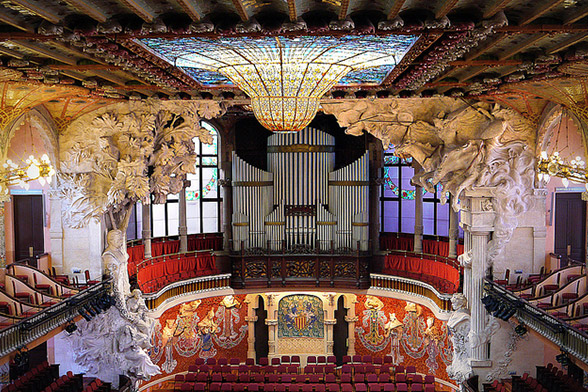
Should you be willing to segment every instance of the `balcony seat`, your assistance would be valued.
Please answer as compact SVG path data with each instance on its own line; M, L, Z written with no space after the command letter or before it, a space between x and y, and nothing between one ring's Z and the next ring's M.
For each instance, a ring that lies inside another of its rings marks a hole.
M45 302L39 305L40 306L45 307L49 307L54 305L58 303L59 302L52 301L49 301Z
M52 293L52 286L48 284L36 284L35 287L37 290L50 294Z
M25 312L22 312L20 315L25 318L30 317L36 314L37 312L30 310Z
M75 295L75 293L63 293L61 296L61 298L69 298Z
M519 297L523 299L528 299L533 298L533 295L532 294L522 293L524 294L520 294Z
M562 319L566 319L570 317L566 312L557 312L550 314L554 317Z
M541 302L536 305L538 308L543 309L548 308L552 306L551 303L547 302Z
M572 281L582 276L583 275L576 274L572 274L567 277L568 282Z
M563 293L562 295L562 299L568 301L579 298L577 293Z
M24 302L32 303L32 294L31 294L27 292L18 292L13 295L16 297L16 298Z
M559 289L560 287L559 285L555 284L546 284L548 285L544 285L543 287L545 291L554 291Z

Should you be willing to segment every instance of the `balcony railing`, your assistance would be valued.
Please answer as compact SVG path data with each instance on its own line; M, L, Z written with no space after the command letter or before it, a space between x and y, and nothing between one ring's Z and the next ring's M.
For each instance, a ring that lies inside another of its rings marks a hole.
M588 363L588 334L575 328L568 324L554 317L542 310L533 306L525 300L518 297L501 286L487 279L486 278L484 289L487 294L498 298L503 302L516 309L515 315L520 321L557 345L562 349L586 363Z
M435 304L441 312L451 312L451 294L444 294L439 292L436 288L429 284L421 281L402 277L377 274L370 274L371 282L371 289L376 289L401 293L416 296L427 299Z
M91 301L103 296L106 293L111 281L105 280L80 292L75 295L41 311L32 316L25 319L19 323L9 327L0 331L0 358L15 350L24 346L42 337L56 328L73 320L79 315L78 311Z
M231 288L230 287L230 274L222 274L218 275L206 276L171 283L157 292L152 294L144 294L144 298L147 306L150 310L154 310L161 305L169 302L179 297L200 292L207 292Z

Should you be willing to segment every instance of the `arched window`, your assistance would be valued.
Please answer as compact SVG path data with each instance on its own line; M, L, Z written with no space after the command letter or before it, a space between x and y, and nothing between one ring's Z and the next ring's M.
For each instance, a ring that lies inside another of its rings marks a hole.
M381 232L390 232L414 233L415 217L415 187L409 183L414 174L414 170L412 166L412 159L402 159L393 155L394 150L390 149L384 152L383 181L380 200L381 206ZM430 193L423 190L423 234L428 235L448 236L449 220L449 204L441 204L439 191L437 188L434 194Z
M214 142L210 145L201 143L197 137L194 141L197 156L196 163L196 174L187 174L187 179L192 183L186 190L186 200L187 234L193 234L211 232L219 232L221 228L221 209L222 201L218 187L218 169L219 157L218 144L219 138L216 130L210 123L202 121L200 125L212 133ZM151 224L153 237L174 236L179 234L179 195L168 195L166 204L151 204ZM133 212L127 233L127 239L141 238L142 221L141 206L138 202Z
M213 143L209 145L201 143L199 140L195 140L197 158L196 167L197 169L195 174L188 174L188 180L192 181L186 191L187 209L187 224L188 234L211 232L217 232L221 231L221 210L222 200L219 189L218 182L219 171L218 168L219 162L218 133L214 127L208 122L202 121L201 126L210 131L213 136Z

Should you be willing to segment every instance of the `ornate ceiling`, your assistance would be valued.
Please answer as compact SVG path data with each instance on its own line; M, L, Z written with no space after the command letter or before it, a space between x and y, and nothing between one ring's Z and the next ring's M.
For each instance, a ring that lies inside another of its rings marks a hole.
M548 101L565 104L581 114L586 114L588 66L588 0L554 0L531 2L524 0L435 0L126 0L66 0L50 2L41 0L1 0L0 5L0 50L2 90L1 109L30 107L43 103L56 119L72 118L113 101L153 97L179 99L210 99L230 101L235 109L248 104L248 97L233 85L210 73L202 76L178 67L144 43L153 42L201 42L222 39L233 42L280 37L325 40L352 35L383 37L417 36L416 41L396 66L378 70L377 75L360 75L337 84L324 97L325 101L358 98L452 96L498 103L512 108L535 122Z

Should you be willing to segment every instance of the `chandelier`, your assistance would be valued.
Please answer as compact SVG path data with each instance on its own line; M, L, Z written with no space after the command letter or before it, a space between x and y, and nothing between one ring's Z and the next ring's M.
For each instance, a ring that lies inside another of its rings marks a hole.
M559 120L553 153L549 155L547 151L543 150L540 154L537 164L538 180L547 183L552 176L562 178L562 184L567 188L571 182L584 184L588 191L588 173L585 162L580 156L570 159L562 158L563 152L570 147L567 141L569 137L568 123L569 119L565 110L562 110ZM563 120L566 115L565 128L566 145L562 148L559 144Z
M299 131L309 124L317 113L321 97L348 74L369 69L373 70L370 81L370 73L358 76L347 83L356 87L362 86L362 78L369 80L368 85L375 86L373 74L381 73L379 83L397 65L418 37L413 35L365 36L333 36L268 37L256 38L242 37L200 38L196 37L167 40L163 38L142 39L141 42L173 64L181 68L198 81L211 85L234 84L250 97L252 110L259 122L268 129L275 132L288 132Z
M28 190L30 186L29 182L36 180L43 186L47 183L51 184L52 176L56 173L51 164L47 154L43 154L39 160L31 155L25 162L25 166L20 166L9 159L5 161L0 170L0 197L4 202L9 192L8 187L13 186L19 186Z

